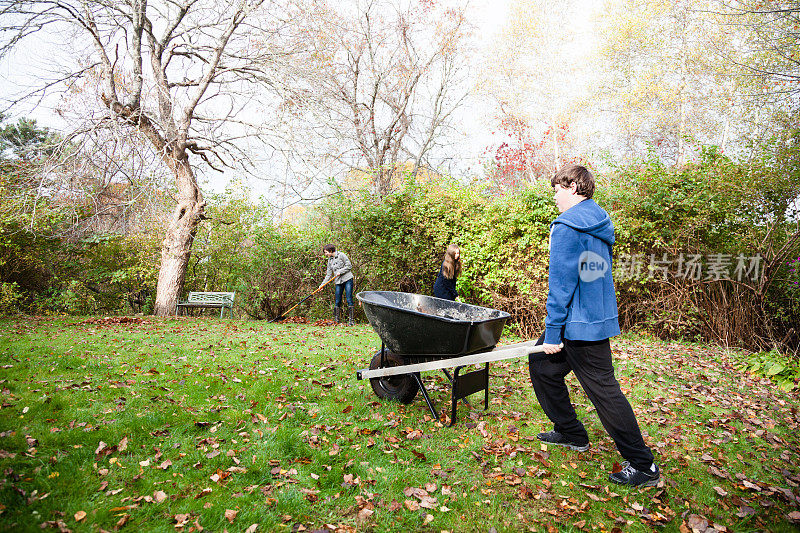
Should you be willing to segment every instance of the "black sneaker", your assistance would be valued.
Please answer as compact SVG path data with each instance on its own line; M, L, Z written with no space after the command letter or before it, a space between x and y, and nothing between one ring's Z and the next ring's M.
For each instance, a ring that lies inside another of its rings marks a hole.
M648 487L657 485L660 478L660 472L657 466L655 472L643 471L637 469L633 467L627 461L622 464L623 467L621 471L609 474L609 481L622 485Z
M571 440L559 432L554 430L547 432L539 433L536 437L540 440L547 443L565 447L582 452L588 450L590 446L588 442L581 444Z

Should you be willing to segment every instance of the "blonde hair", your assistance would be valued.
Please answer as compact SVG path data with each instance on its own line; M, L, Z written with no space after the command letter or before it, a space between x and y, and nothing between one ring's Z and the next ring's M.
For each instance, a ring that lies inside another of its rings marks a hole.
M458 245L454 244L450 244L447 248L442 265L442 274L448 279L453 279L459 276L461 272L462 266L460 255L458 259L455 258L455 254L460 251Z

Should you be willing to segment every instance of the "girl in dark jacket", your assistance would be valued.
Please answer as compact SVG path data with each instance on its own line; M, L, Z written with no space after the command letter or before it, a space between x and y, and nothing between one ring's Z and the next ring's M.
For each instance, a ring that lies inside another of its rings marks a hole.
M458 294L456 290L456 280L461 272L462 266L459 247L454 244L450 244L446 250L443 262L434 284L433 293L435 297L454 301L458 298Z

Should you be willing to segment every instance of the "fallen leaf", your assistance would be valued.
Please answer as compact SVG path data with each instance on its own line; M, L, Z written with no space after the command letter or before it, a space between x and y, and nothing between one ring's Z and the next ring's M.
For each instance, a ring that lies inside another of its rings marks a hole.
M254 533L258 528L259 523L255 523L251 525L245 530L245 533Z
M754 515L755 514L755 510L751 507L746 505L741 505L743 506L740 506L739 510L736 514L737 517L744 518Z
M171 460L167 459L160 464L158 468L165 470L171 466L172 464Z
M748 481L749 480L744 480L742 483L744 487L748 489L757 491L761 491L760 487Z
M343 409L342 412L344 414L346 414L352 411L352 405L349 405Z
M226 509L224 514L225 518L230 522L228 523L232 523L236 517L238 513L238 511L236 510Z
M709 471L714 475L722 479L728 479L729 477L726 473L717 468L713 466L709 466Z
M420 509L420 505L415 501L411 500L404 500L404 504L406 508L410 511L417 511Z
M435 509L438 504L437 499L429 496L423 496L420 500L419 506L424 508L431 509Z
M533 499L534 494L530 487L526 485L522 485L519 489L518 494L519 498L523 500L526 500Z
M719 496L724 497L728 495L728 492L718 486L714 486L713 489Z
M148 459L146 460L140 461L139 464L142 467L146 467L150 466L150 460Z
M407 434L406 438L410 440L413 440L420 439L423 435L422 431L418 430L414 430Z
M423 525L427 525L428 524L434 520L434 516L430 514L428 514L425 517L424 521L423 519Z
M74 514L74 518L76 521L80 521L84 520L87 515L87 513L86 512L81 510L82 511L79 511Z
M101 440L99 443L97 448L94 453L96 455L100 453L104 450L106 449L107 445L108 444Z
M687 517L686 524L690 531L696 531L705 532L708 526L708 520L704 517L700 515L692 514Z
M411 450L412 454L418 459L422 461L427 461L427 459L424 453L416 451L417 450Z
M430 495L427 491L421 488L415 487L407 487L403 489L403 494L407 497L413 497L420 498Z
M119 443L117 447L117 452L122 452L126 450L127 448L128 443L128 439L127 437L123 437L123 438Z
M111 508L109 512L117 512L130 510L138 507L138 505L136 504L132 504L130 505L120 506Z
M359 511L357 516L357 520L362 522L367 521L374 513L374 509L364 508Z
M166 493L160 490L159 490L155 492L153 496L154 498L157 503L161 503L166 500L168 496L167 495Z

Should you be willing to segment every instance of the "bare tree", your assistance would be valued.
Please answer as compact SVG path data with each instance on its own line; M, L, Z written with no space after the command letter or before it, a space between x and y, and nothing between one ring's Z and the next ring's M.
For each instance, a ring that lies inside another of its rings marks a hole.
M296 81L296 93L288 105L292 107L288 117L298 141L295 148L301 153L305 144L311 157L322 154L329 169L332 162L347 171L354 171L370 177L375 193L383 195L391 191L401 171L416 173L423 166L431 166L434 154L441 148L454 111L462 102L467 92L461 82L466 25L463 9L444 9L427 2L396 2L389 0L357 0L336 5L319 1L305 22L311 50L305 63L305 74Z
M495 104L497 126L503 136L500 152L511 148L519 157L524 181L532 181L551 174L569 160L576 150L570 135L566 135L580 119L585 104L581 100L586 90L579 81L585 79L589 68L576 44L580 37L573 21L584 8L573 1L555 0L516 0L510 3L505 23L489 47L487 64L481 72L481 87L487 98Z
M707 12L718 16L716 20L731 33L736 33L741 43L738 55L730 52L724 54L725 59L739 67L744 72L758 79L757 94L765 95L772 94L791 101L790 97L800 92L800 5L795 1L780 1L761 2L753 0L713 0Z
M233 165L234 153L239 150L236 140L252 133L242 115L249 101L257 100L251 88L271 80L263 73L280 61L286 52L274 49L273 40L288 17L289 7L276 0L240 0L220 3L209 0L36 0L1 0L0 5L0 54L22 46L33 33L56 32L72 40L71 48L84 52L75 63L51 79L43 80L40 87L9 103L41 98L47 93L78 87L93 94L103 113L84 117L97 128L107 124L145 140L174 178L176 192L175 205L162 245L154 314L163 316L172 313L183 285L196 227L205 217L206 204L196 174L198 166L214 169Z

